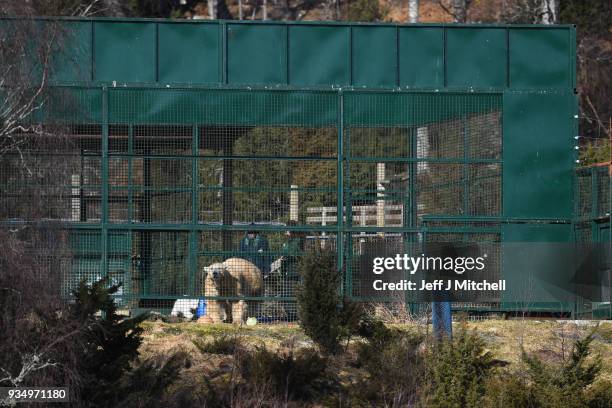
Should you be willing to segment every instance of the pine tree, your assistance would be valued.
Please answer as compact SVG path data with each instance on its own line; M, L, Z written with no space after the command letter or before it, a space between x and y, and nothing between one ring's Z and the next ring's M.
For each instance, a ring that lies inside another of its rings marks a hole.
M89 285L82 281L74 292L75 302L70 310L74 318L82 324L86 329L80 343L80 360L79 369L83 385L80 392L84 400L96 406L113 406L116 399L121 397L116 394L117 385L123 374L130 368L130 364L138 355L138 349L142 341L142 334L143 330L139 325L146 318L146 314L131 318L124 318L117 314L117 309L112 295L118 291L120 285L109 286L107 278Z
M339 289L341 282L341 276L337 269L335 252L317 250L306 254L300 262L299 268L302 281L297 291L298 312L300 324L304 331L313 341L319 345L324 352L333 353L338 352L341 333L340 320L338 309L339 301Z
M529 356L523 351L523 358L528 368L529 376L533 384L533 392L536 399L544 406L556 406L560 404L567 407L581 407L587 405L587 396L585 392L595 381L602 368L602 363L600 355L589 359L592 340L595 333L591 333L584 338L577 340L574 345L571 356L559 366L547 364L535 356Z

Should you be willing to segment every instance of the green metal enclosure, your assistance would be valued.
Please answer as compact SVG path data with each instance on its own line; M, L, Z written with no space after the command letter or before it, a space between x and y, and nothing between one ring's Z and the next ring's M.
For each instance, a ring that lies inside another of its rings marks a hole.
M117 299L126 307L170 309L179 298L243 299L262 302L265 316L290 317L294 312L293 295L294 277L289 273L275 280L271 288L255 293L206 293L203 267L236 256L268 261L282 257L297 258L315 246L335 249L346 295L359 300L372 300L365 272L359 269L363 246L375 243L411 251L424 241L463 240L490 246L497 275L511 281L516 265L504 255L503 246L510 242L574 242L579 223L576 160L577 111L575 59L575 26L423 25L89 19L40 20L40 24L61 24L68 33L62 54L54 60L53 85L35 122L63 128L65 144L48 154L29 147L41 168L61 163L72 177L62 179L28 180L17 170L19 158L5 160L0 176L3 224L27 221L18 206L30 187L44 185L54 204L39 218L61 221L72 251L63 286L68 294L78 281L106 276L124 284ZM543 288L530 309L577 313L579 302L561 302ZM245 253L239 244L249 230L257 230L270 243L265 252ZM513 311L519 306L502 296L490 302L457 307ZM300 240L297 252L287 246L286 230Z

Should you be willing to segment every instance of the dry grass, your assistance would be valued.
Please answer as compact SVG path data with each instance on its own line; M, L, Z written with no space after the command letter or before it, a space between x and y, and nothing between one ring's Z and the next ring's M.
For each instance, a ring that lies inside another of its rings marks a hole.
M509 362L511 368L519 363L522 347L528 353L532 353L548 361L559 361L570 354L574 340L584 336L597 325L597 322L583 322L544 320L484 320L476 322L466 323L469 328L477 329L478 333L484 338L490 348L498 358ZM612 381L612 322L602 321L599 325L593 344L593 353L601 355L603 362L602 377Z
M219 355L204 355L194 345L192 340L208 341L222 334L240 336L241 343L248 347L258 345L264 345L272 350L286 348L288 344L294 344L296 348L309 347L313 345L297 325L258 325L253 327L228 324L213 324L144 322L144 341L141 347L141 357L145 358L158 354L168 354L180 350L188 352L193 358L193 369L203 369L208 372L221 371L230 363L231 357ZM509 369L518 368L522 346L527 353L534 353L548 361L557 361L570 352L574 340L585 335L595 326L596 322L578 323L570 321L536 320L483 320L465 323L469 329L476 329L496 358L509 362ZM602 377L612 381L612 322L603 321L599 323L599 328L593 343L593 351L601 355L603 362ZM432 331L421 321L415 320L408 323L392 324L396 328L423 333ZM344 371L339 373L349 381L360 373ZM347 365L338 362L339 370ZM342 358L350 358L352 352Z

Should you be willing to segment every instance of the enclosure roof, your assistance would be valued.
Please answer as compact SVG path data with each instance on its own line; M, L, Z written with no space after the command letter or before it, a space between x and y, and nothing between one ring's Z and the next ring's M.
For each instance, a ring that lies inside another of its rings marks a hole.
M64 84L141 84L181 86L220 85L319 88L346 87L396 89L505 89L570 89L575 87L575 25L544 26L540 25L378 24L331 22L303 22L92 18L39 18L42 23L57 21L67 29L64 51L56 61L54 82ZM3 19L2 24L6 24L12 19Z

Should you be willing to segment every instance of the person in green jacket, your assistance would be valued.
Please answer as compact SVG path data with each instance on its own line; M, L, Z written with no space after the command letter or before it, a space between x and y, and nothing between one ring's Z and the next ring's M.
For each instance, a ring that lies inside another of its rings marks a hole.
M283 253L283 259L281 267L281 272L283 276L291 280L299 280L299 274L297 269L299 258L302 254L304 250L304 237L302 232L287 231L286 233L287 241L282 244L281 252ZM287 225L295 225L295 222L291 222Z

